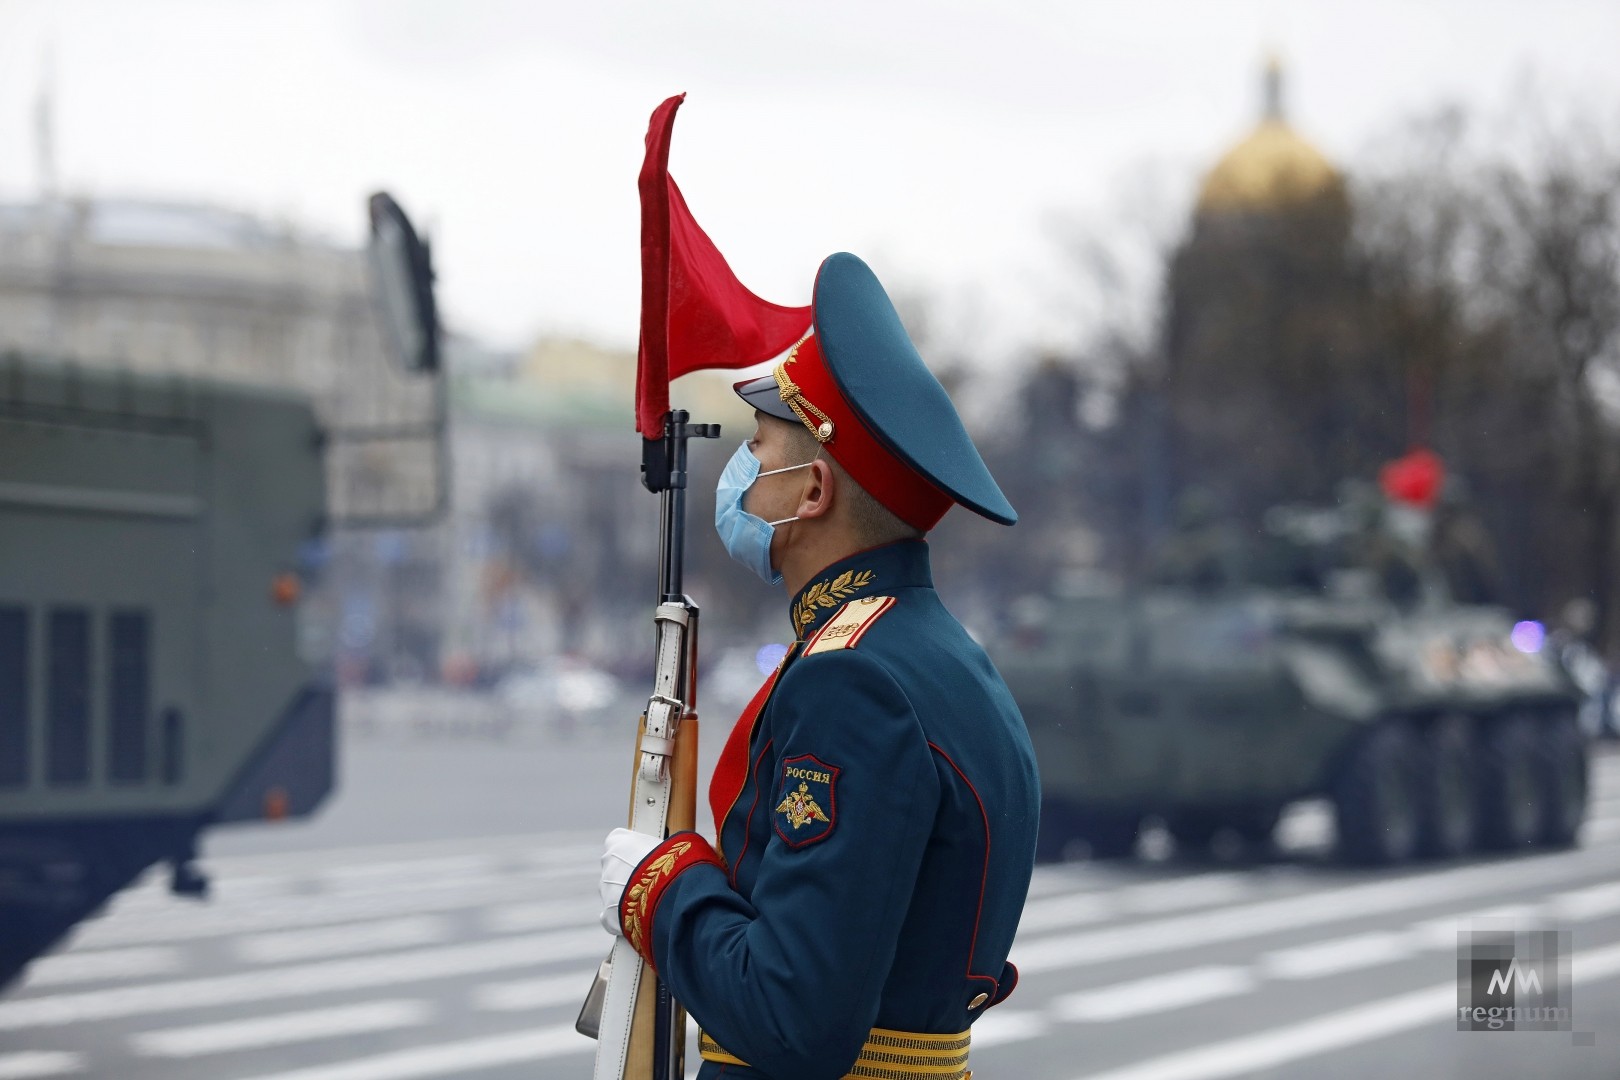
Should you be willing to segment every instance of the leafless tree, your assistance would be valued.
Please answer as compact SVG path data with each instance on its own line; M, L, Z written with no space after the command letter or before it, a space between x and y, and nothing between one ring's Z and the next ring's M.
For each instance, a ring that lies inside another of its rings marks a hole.
M1620 147L1605 127L1579 115L1556 120L1541 99L1531 94L1491 127L1454 108L1406 124L1397 149L1358 194L1358 242L1377 288L1379 324L1391 345L1407 358L1437 444L1472 480L1514 569L1514 601L1527 610L1551 614L1568 598L1588 595L1600 605L1599 639L1616 645L1616 516L1620 511L1620 443L1613 409L1604 407L1602 388L1620 376Z

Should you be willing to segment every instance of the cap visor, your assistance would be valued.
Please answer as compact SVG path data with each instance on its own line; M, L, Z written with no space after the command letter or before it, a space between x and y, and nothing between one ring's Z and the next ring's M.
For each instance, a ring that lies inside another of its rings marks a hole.
M773 374L739 382L733 385L738 396L752 407L768 415L791 422L799 422L797 416L781 398L779 386Z

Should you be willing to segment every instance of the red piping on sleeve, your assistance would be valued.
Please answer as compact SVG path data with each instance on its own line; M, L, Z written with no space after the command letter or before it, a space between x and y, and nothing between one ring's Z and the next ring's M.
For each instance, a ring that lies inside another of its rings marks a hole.
M966 978L991 981L994 986L999 987L999 980L994 977L974 975L971 970L973 962L987 884L989 859L991 845L990 828L983 802L972 782L945 751L930 741L929 746L945 760L969 788L973 794L979 807L984 829L985 847L978 906L976 913L974 931L970 946Z
M750 775L756 786L756 793L744 823L744 836L743 843L730 870L729 878L732 885L736 885L738 872L750 841L751 823L754 812L758 805L763 786L759 776L759 768L774 742L768 740L756 759Z

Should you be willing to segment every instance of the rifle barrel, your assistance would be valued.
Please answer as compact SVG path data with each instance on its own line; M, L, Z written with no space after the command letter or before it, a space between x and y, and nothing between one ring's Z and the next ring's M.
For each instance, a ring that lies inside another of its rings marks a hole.
M660 602L679 602L683 595L684 533L687 469L687 423L690 415L684 410L672 410L665 418L664 451L668 468L666 484L661 492Z

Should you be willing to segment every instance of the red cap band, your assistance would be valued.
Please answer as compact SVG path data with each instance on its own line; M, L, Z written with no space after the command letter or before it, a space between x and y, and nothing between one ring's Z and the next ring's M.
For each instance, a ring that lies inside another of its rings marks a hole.
M814 333L804 340L785 364L785 374L798 387L802 399L824 414L833 426L831 437L822 442L829 454L868 493L907 524L926 532L936 526L955 501L884 447L844 398L827 368Z

